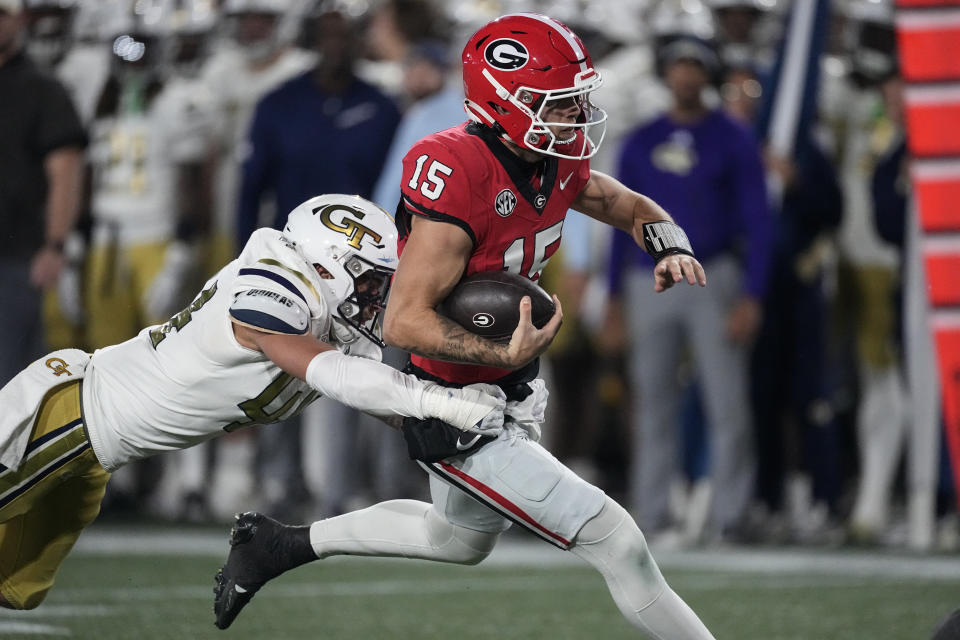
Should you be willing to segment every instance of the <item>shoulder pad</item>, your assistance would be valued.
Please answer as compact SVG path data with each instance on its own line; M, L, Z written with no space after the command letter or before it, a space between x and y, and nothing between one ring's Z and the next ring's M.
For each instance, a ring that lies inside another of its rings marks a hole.
M229 314L235 322L269 333L296 335L302 335L308 331L310 323L310 315L304 302L297 298L267 289L248 289L237 294L229 309Z

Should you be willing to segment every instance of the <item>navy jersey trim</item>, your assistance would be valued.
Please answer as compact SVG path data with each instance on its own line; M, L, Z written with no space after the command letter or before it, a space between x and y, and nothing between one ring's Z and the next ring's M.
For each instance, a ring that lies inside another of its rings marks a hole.
M247 309L235 309L231 308L229 311L231 317L240 323L253 328L260 329L272 333L290 335L304 335L310 327L308 326L301 330L272 315L259 311Z
M309 302L299 289L288 280L277 274L268 270L252 268L241 268L237 275L254 275L263 277L279 284L294 294L309 306Z
M53 430L34 440L29 443L25 451L25 457L32 451L36 449L45 443L74 428L83 421L79 418Z
M32 478L9 493L0 500L0 510L54 472L82 454L87 450L91 448L89 441L87 441L55 460L35 474Z

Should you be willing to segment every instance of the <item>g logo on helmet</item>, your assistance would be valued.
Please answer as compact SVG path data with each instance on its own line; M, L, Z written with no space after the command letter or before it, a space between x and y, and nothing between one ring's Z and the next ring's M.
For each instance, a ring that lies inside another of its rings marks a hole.
M484 52L484 58L489 65L497 69L505 71L512 71L517 70L525 66L529 59L529 54L525 46L516 40L505 38L500 38L489 43Z
M472 320L475 325L480 328L486 328L492 326L495 322L494 317L490 314L484 312L480 312L473 316Z
M359 250L364 239L369 236L376 248L383 248L382 242L382 236L366 226L361 224L350 217L350 213L358 219L362 219L365 215L361 210L341 205L335 204L313 210L313 214L319 214L321 222L327 227L348 237L348 245ZM338 219L334 219L335 214L339 214Z

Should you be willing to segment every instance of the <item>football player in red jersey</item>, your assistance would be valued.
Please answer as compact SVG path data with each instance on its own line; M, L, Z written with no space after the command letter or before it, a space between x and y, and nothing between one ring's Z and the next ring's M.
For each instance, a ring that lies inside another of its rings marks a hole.
M261 585L312 554L321 559L333 555L398 556L464 564L477 564L489 554L501 533L515 522L550 543L578 555L601 572L619 609L629 622L654 639L705 640L713 637L695 614L665 582L635 521L620 505L565 467L538 443L548 392L538 375L539 357L558 332L563 314L557 299L555 316L539 331L530 321L530 299L521 301L521 321L508 344L495 343L473 334L437 313L436 308L463 276L482 271L507 270L536 280L560 242L563 223L569 207L628 232L655 258L654 287L660 292L683 280L703 286L707 279L683 232L656 203L607 176L590 170L589 159L599 148L606 114L589 103L589 95L601 82L580 39L563 24L543 15L525 13L503 16L480 29L463 49L463 69L468 123L424 138L413 146L403 161L402 199L397 210L401 255L385 317L386 340L413 353L407 372L453 387L480 381L497 383L508 396L504 431L499 436L472 437L466 441L440 422L407 420L402 428L410 453L431 475L432 503L399 499L301 527L286 527L258 513L240 514L231 536L232 550L221 573L229 586L215 604L218 626L226 627Z

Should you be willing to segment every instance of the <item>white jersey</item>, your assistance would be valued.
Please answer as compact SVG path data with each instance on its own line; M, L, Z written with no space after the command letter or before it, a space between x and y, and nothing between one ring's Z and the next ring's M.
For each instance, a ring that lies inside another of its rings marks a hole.
M110 472L131 461L167 451L182 449L243 426L272 423L294 416L318 395L303 381L284 372L262 353L240 346L233 332L229 309L236 296L251 290L265 290L300 301L310 318L308 332L350 354L380 360L379 348L331 319L328 290L313 268L273 229L260 229L253 234L240 256L213 276L189 307L164 324L148 327L131 340L95 352L86 370L83 388L83 410L91 444L102 466Z
M202 71L201 80L215 99L219 123L218 132L220 151L216 189L216 202L214 226L218 231L232 233L235 225L238 197L240 168L244 155L244 144L256 104L262 97L288 80L305 72L315 64L316 58L313 53L294 48L286 49L272 65L259 70L252 69L235 46L225 46L216 51Z
M56 75L69 92L83 124L87 125L92 122L98 98L109 75L111 53L107 47L99 42L95 44L82 43L71 48L57 68Z
M197 81L175 78L169 81L144 112L119 110L118 115L96 119L92 127L91 157L94 169L94 187L92 201L92 213L96 222L116 225L121 243L134 243L164 241L173 235L177 219L176 184L177 169L180 164L200 161L205 153L213 147L214 121L211 98Z
M899 259L896 250L880 238L875 226L870 183L876 162L887 148L893 129L889 123L885 128L881 116L881 97L875 89L862 90L854 87L846 76L822 74L823 107L825 119L844 135L838 146L844 150L837 167L844 198L844 213L838 236L840 248L845 258L857 266L870 266L895 267Z

